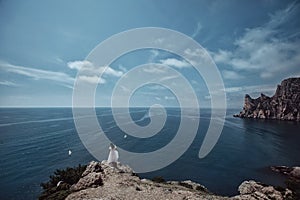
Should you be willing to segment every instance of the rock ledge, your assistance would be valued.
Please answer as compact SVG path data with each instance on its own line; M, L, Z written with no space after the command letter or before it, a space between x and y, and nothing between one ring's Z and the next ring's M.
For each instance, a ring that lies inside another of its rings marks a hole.
M189 180L185 181L172 181L160 183L145 179L140 179L129 166L118 163L117 168L113 168L104 161L101 163L93 161L87 166L86 170L83 174L81 179L76 184L71 187L73 193L66 198L67 200L80 199L129 199L127 200L138 199L148 200L157 199L168 199L172 200L179 199L230 199L228 198L211 194L205 187L197 183L195 183Z
M177 200L188 199L192 200L201 199L207 200L209 199L224 200L229 199L238 200L242 200L246 199L251 200L279 200L292 199L293 194L291 190L282 188L277 188L253 181L245 181L240 185L238 189L240 193L239 195L232 197L227 197L215 195L211 193L203 186L190 180L184 181L172 181L164 182L160 178L157 182L146 179L140 179L129 166L118 163L116 168L109 166L106 161L102 161L102 163L92 161L87 167L79 181L71 187L72 193L65 199L70 200L76 199L80 200L87 199L120 199L128 200L137 199L150 200L155 199L159 200L162 199ZM298 168L292 168L297 170L296 176L298 176ZM287 173L290 173L294 170L291 170Z

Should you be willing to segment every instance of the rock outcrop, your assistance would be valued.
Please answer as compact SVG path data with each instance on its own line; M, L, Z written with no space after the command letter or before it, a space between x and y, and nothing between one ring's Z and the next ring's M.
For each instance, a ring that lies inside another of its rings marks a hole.
M288 189L266 185L255 181L244 181L238 188L240 194L233 197L225 197L212 194L203 186L190 180L184 181L169 181L165 182L162 177L151 180L145 179L140 179L129 166L118 163L117 168L113 168L104 161L101 163L92 161L82 174L82 178L75 184L71 187L72 193L66 198L67 200L80 199L120 199L124 200L141 199L145 200L160 199L178 200L187 199L193 200L200 199L206 200L210 199L217 200L266 200L282 200L295 199L294 192ZM296 168L286 169L291 176L299 176L299 167L294 167Z
M278 172L288 176L290 178L295 179L299 179L300 181L300 167L295 167L279 166L272 166L271 169L272 170L276 172Z
M167 199L171 200L176 199L214 199L218 200L229 199L228 197L223 197L211 194L205 187L197 183L190 181L183 181L157 182L146 179L140 179L129 166L118 163L117 168L113 168L105 162L100 163L92 161L87 167L78 183L71 187L73 193L66 198L67 200L80 199L122 199L126 200L139 199L147 200L158 199ZM102 182L99 184L99 179Z
M239 186L238 190L240 193L240 195L231 198L234 200L247 200L245 199L252 200L284 200L293 199L293 194L291 190L282 188L281 190L277 189L276 189L272 186L267 185L251 180L249 181L245 181Z
M300 121L300 78L289 78L282 81L280 85L278 85L275 93L271 98L263 94L259 97L255 99L251 98L248 94L245 95L244 104L243 110L238 114L234 115L234 117L249 118L271 119L286 120L296 121Z
M103 170L100 163L93 161L87 166L87 167L85 171L82 174L82 176L77 183L71 186L70 190L73 191L77 191L88 188L93 187L97 187L103 185L102 177L101 176L101 172L103 172Z

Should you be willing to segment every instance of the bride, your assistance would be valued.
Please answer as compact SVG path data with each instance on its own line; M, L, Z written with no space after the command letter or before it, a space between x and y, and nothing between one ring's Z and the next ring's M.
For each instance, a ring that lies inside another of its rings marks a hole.
M118 161L119 155L117 149L117 147L113 144L111 142L109 149L110 150L108 158L108 164L111 164L112 166L116 166Z

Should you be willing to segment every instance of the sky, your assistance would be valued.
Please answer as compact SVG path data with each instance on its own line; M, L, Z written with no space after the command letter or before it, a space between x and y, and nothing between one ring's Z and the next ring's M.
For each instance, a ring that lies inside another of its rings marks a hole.
M92 50L100 43L115 34L135 28L150 27L158 27L170 29L183 33L192 38L202 46L209 54L215 63L222 77L225 87L227 106L231 108L242 108L245 94L249 94L253 97L257 97L262 93L272 96L278 84L287 77L300 77L300 6L299 1L263 0L242 1L234 0L225 1L217 0L208 1L194 0L181 1L173 0L157 1L151 0L102 1L90 0L85 1L77 0L47 0L43 1L33 0L24 1L18 0L0 0L0 107L72 107L72 97L74 86L78 71L83 67L91 69L95 67L85 59ZM103 66L97 66L99 70L103 70L103 77L91 74L79 78L88 83L98 83L97 90L95 97L96 106L110 106L112 93L114 86L120 78L136 66L152 62L166 65L176 70L189 80L202 107L210 107L211 94L201 76L197 74L193 67L179 56L171 53L155 49L147 49L138 51L134 51L120 57L104 70ZM176 97L168 89L155 84L150 84L139 88L130 99L130 106L148 106L155 103L167 106L179 106Z

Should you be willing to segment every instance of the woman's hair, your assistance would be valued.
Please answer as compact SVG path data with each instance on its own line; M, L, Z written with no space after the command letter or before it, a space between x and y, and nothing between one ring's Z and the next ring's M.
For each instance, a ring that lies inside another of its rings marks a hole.
M112 143L110 143L110 149L116 149L117 147Z

